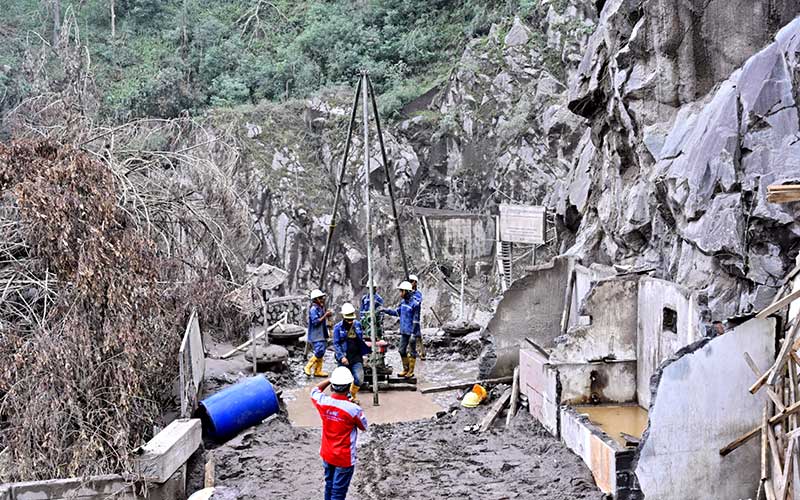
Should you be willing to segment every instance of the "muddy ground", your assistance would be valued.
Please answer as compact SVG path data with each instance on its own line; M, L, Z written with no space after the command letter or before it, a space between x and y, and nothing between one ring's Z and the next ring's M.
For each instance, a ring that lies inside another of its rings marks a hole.
M463 429L478 422L489 407L485 405L475 409L456 408L442 417L423 421L371 426L359 439L358 464L348 497L352 500L381 499L429 499L437 497L467 499L603 499L585 465L561 443L549 434L525 411L518 413L507 430L500 421L486 434L466 433ZM245 431L220 447L211 444L194 459L190 475L190 492L201 488L203 464L213 457L216 471L216 485L234 488L241 499L269 499L304 500L322 497L323 477L319 454L320 429L293 428L284 414Z
M482 434L467 433L464 429L479 422L491 405L490 400L475 409L462 408L457 402L457 392L439 393L436 399L444 408L435 418L411 422L375 425L359 436L358 463L348 498L352 500L457 498L462 499L543 499L556 500L605 498L595 485L590 472L577 456L543 429L524 408L519 411L508 430L504 428L504 417L498 418L490 432ZM271 499L302 500L322 498L323 479L321 461L319 457L320 429L292 427L284 408L280 414L220 445L208 441L190 462L188 492L202 488L204 464L213 458L215 465L215 485L235 489L241 499ZM228 361L208 360L206 391L211 393L248 375L245 361L233 359ZM281 374L267 374L277 389L288 389L306 383L301 373L301 351L291 358L287 371ZM450 358L452 347L432 345L428 352L432 358ZM426 361L433 381L438 373L438 365L449 366L445 361ZM491 393L495 396L502 391L500 386Z

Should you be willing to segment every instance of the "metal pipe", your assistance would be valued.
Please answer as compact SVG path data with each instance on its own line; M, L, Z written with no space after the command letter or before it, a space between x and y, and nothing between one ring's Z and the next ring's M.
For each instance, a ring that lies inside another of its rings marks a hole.
M364 142L365 190L366 225L367 237L367 256L369 297L370 305L370 336L373 349L377 349L375 306L372 258L372 236L370 190L370 170L369 137L368 131L369 125L369 110L368 105L369 83L368 75L365 70L361 77L368 83L363 86L363 118L364 124L363 128ZM376 363L374 361L370 363L372 371L373 402L374 406L379 406L379 388Z
M353 128L356 118L359 98L362 86L363 77L358 82L354 97L344 153L342 159L334 202L333 208L324 250L320 275L319 284L320 289L325 289L325 279L327 270L327 266L330 255L333 238L333 233L336 225L337 215L337 209L341 195L349 152L352 141Z
M409 272L399 219L396 207L392 181L393 177L390 173L389 166L384 144L375 94L370 80L367 73L366 79L373 107L375 118L378 137L381 150L383 165L390 198L395 225L404 273L407 279L409 275Z

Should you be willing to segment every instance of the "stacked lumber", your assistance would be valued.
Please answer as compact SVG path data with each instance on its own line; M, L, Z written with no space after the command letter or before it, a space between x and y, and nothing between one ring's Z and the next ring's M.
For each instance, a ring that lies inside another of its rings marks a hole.
M796 268L787 277L786 283L772 304L760 312L757 317L761 318L781 312L789 306L782 344L774 363L763 372L748 353L743 353L746 362L757 378L748 391L753 395L763 390L767 395L761 423L720 450L720 455L725 456L755 437L761 437L761 455L760 478L755 499L784 500L795 497L793 491L800 487L794 485L794 470L800 466L795 448L800 449L800 444L796 443L800 430L800 355L797 351L800 346L800 321L798 317L798 304L791 305L800 295L800 277ZM800 202L800 186L796 198Z
M786 203L800 201L800 185L770 185L768 188L767 200L774 203Z

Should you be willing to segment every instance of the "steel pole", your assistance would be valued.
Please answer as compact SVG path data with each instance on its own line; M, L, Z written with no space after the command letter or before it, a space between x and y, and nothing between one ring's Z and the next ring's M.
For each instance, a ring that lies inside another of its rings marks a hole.
M369 137L368 131L369 125L368 88L368 76L365 70L362 75L362 79L366 80L367 84L362 85L363 97L363 129L364 151L365 185L365 194L364 194L366 213L367 251L368 279L370 310L370 335L373 351L371 366L372 372L373 400L374 407L379 405L379 393L377 371L376 363L374 361L374 352L377 348L375 308L372 256L372 237L371 214L370 187L370 170Z
M409 273L400 224L395 201L393 186L393 177L390 172L389 164L384 144L375 94L368 74L366 77L367 84L371 98L381 152L386 181L388 185L388 189L392 207L392 211L394 219L403 268L407 280Z
M337 211L343 185L350 148L352 141L353 129L357 114L358 103L362 86L363 77L358 82L354 97L350 120L348 127L347 137L338 179L331 219L327 235L323 256L319 282L319 287L324 290L328 262L330 255L333 238L333 233L336 225L337 215Z

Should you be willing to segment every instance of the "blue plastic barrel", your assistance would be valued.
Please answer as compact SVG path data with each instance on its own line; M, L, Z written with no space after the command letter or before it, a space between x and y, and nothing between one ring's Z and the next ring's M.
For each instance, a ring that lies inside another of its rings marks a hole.
M262 374L245 380L224 389L200 402L198 410L203 424L203 428L207 436L216 441L222 441L232 437L245 428L255 425L271 415L279 412L279 405L278 398L271 384Z

